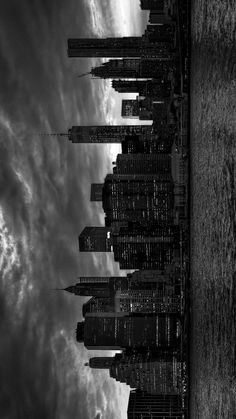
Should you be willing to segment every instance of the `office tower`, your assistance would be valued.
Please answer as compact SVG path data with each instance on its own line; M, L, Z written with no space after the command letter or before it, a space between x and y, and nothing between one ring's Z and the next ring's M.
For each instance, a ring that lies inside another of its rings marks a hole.
M168 125L162 126L164 125L158 125L158 133L153 133L149 136L144 136L140 137L136 136L127 136L121 144L122 154L139 154L137 153L149 154L171 153L174 137L171 133Z
M81 252L110 252L111 250L110 230L106 227L85 227L79 237L79 248Z
M139 93L140 95L144 95L146 91L147 81L148 80L126 80L119 79L115 80L112 80L112 86L117 92L122 93Z
M171 83L163 78L161 78L158 80L147 81L143 80L112 80L112 87L120 93L137 93L141 96L145 97L147 96L152 98L163 97L169 97L171 92Z
M93 202L98 202L102 201L103 184L99 183L100 184L94 183L92 185L91 183L91 188L90 201Z
M148 154L144 155L141 153L136 154L118 154L116 161L115 172L117 175L122 174L136 174L134 175L143 174L170 174L169 180L172 181L171 174L171 163L172 159L170 154ZM138 181L138 175L137 178ZM163 179L164 182L164 176Z
M155 100L151 98L147 97L147 98L138 97L135 99L122 99L122 109L121 114L123 118L136 118L142 120L153 120L154 118L158 121L159 125L163 125L166 126L168 121L168 113L169 101L162 97L156 98Z
M132 136L151 135L152 131L152 127L149 125L104 125L106 126L100 125L102 126L74 126L68 131L69 139L73 143L122 143L127 136Z
M156 315L152 313L148 314L140 313L127 313L123 312L117 313L113 312L102 313L86 313L84 322L79 322L77 328L77 342L84 342L86 349L99 350L112 350L128 348L145 349L170 349L177 348L179 344L179 320L175 315L169 314L160 314Z
M176 63L171 59L167 60L147 59L114 59L101 64L101 65L91 69L91 73L93 76L102 78L107 79L105 78L121 79L119 78L134 79L145 78L150 79L152 78L157 79L167 77L168 73L176 68Z
M71 57L136 57L169 58L169 43L164 41L156 39L150 42L147 35L140 37L105 38L80 38L68 39L68 56Z
M93 297L85 303L83 305L82 309L82 313L83 317L85 317L87 313L92 313L107 312L111 312L115 311L114 302L114 298L112 294L108 297L110 298L104 297Z
M110 369L111 366L114 361L115 357L93 357L89 359L89 363L88 364L90 368L97 369Z
M179 280L180 273L174 267L166 271L158 270L143 270L135 271L124 276L94 277L90 276L86 277L80 277L79 281L76 285L65 288L64 290L79 296L109 297L113 293L119 290L123 291L130 290L155 290L162 293L162 295L176 294L175 287Z
M175 356L170 354L157 357L157 359L153 359L144 353L137 353L129 356L124 355L118 360L114 359L110 366L110 376L118 381L128 384L131 388L135 388L144 391L149 394L164 395L173 395L180 394L182 389L181 380L181 362L178 362Z
M158 227L144 227L143 229L139 228L131 230L121 227L119 231L114 233L112 238L114 257L115 261L119 262L120 269L163 269L172 263L174 255L174 251L179 245L179 226L160 226Z
M182 419L183 415L181 395L154 395L138 390L132 390L130 393L128 407L127 415L127 419Z
M140 6L142 10L154 10L163 11L166 4L166 1L164 0L140 0Z
M158 40L158 44L160 43L159 42L166 43L171 45L171 43L173 47L175 43L175 35L176 29L174 24L172 23L168 23L170 24L152 25L147 25L146 29L145 30L145 35L144 35L151 43L154 42L154 44Z
M140 114L140 105L139 100L135 99L123 99L122 102L122 107L121 116L124 118L139 118Z
M65 291L67 291L76 295L81 296L107 297L111 296L110 295L109 284L109 276L108 278L104 277L89 277L85 278L81 277L82 281L81 280L75 285L65 288Z
M171 173L170 162L170 156L146 155L148 158L144 163L142 169L142 159L135 159L136 155L128 154L126 155L121 155L124 159L118 159L116 168L118 173L111 174L106 176L104 184L100 186L100 194L98 194L98 185L95 185L97 192L95 196L96 201L102 200L106 226L115 226L114 222L124 222L123 227L127 226L127 223L138 225L147 226L158 224L172 224L174 219L174 188ZM144 172L150 169L155 173L142 173L132 174L135 170L140 172ZM93 198L93 185L92 187L91 198ZM125 174L120 173L122 170Z
M159 24L157 25L164 24L168 24L170 23L175 24L175 23L172 17L170 16L162 10L151 10L149 16L149 23L154 24Z
M132 226L124 227L120 226L118 229L105 227L85 227L79 237L79 247L80 251L93 252L109 252L113 249L115 261L119 262L121 269L163 269L168 265L172 263L174 255L174 250L179 246L179 227L172 225L152 225L147 227L133 224Z
M114 304L116 312L144 313L180 313L181 309L181 299L180 295L174 294L172 289L168 295L166 292L155 290L139 289L141 290L135 289L137 290L129 289L131 290L116 291L114 298Z

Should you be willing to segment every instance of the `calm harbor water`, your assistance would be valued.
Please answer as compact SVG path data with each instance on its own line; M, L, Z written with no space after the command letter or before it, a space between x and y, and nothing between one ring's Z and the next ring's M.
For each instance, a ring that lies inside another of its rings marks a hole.
M191 102L191 177L192 189L191 212L191 304L192 308L191 319L191 399L190 410L192 419L236 418L236 4L235 0L194 0L192 4L192 59Z

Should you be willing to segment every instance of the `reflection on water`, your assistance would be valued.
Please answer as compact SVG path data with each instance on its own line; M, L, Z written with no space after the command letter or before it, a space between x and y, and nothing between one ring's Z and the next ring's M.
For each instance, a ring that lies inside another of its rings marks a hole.
M192 201L191 205L192 231L192 283L191 287L192 309L192 323L191 414L191 418L211 419L216 418L236 418L236 1L212 0L208 2L204 0L193 1L192 18L192 33L193 45L192 49L191 116Z

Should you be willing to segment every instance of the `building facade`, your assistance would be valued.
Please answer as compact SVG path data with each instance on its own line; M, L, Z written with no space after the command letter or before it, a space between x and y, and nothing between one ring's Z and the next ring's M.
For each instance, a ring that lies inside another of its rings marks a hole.
M128 313L101 312L97 313L86 313L84 322L79 322L77 326L77 342L83 342L87 349L96 350L112 350L130 348L139 350L146 349L154 350L161 349L173 349L179 347L179 321L178 317L172 314L160 314Z
M126 137L133 136L150 136L152 132L152 126L148 125L103 125L99 126L73 126L68 132L69 140L73 143L122 143Z

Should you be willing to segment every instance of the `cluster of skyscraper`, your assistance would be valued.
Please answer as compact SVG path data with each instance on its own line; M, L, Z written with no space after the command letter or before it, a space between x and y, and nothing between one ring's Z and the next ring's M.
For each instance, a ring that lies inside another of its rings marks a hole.
M180 62L177 6L173 0L141 0L141 9L150 9L150 23L141 37L94 39L68 39L68 57L117 57L90 71L93 76L113 79L112 86L119 92L137 92L139 96L134 100L124 100L122 104L122 116L153 120L153 125L88 126L72 127L68 134L72 143L122 143L122 153L118 155L111 174L107 174L103 184L91 184L91 201L101 201L105 215L105 226L85 227L79 237L79 248L81 252L113 252L115 261L119 262L120 269L134 269L134 272L124 277L81 277L77 284L65 289L77 295L91 297L83 306L84 321L77 324L77 342L83 342L88 349L106 349L123 351L112 357L96 357L90 359L88 365L92 368L109 368L110 376L135 388L130 394L128 418L182 418L184 414L183 403L184 370L185 366L181 351L181 338L183 318L183 302L181 284L181 275L183 252L181 244L188 228L186 205L186 176L183 156L177 151L175 140L179 133L178 109L180 97Z

